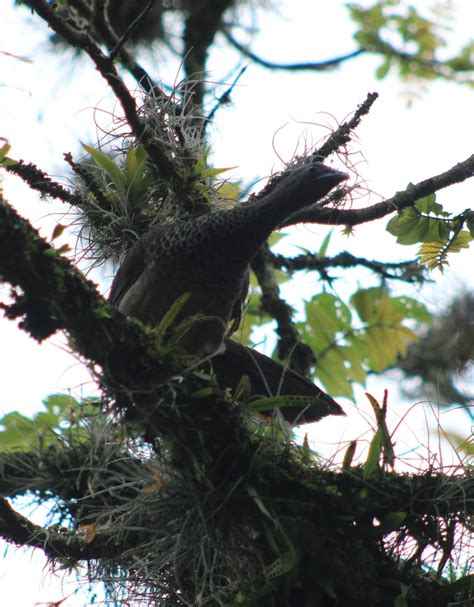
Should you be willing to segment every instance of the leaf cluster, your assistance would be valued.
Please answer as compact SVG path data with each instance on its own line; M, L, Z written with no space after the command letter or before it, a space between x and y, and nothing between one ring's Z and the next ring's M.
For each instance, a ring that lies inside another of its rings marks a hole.
M426 264L430 270L437 268L442 271L445 266L449 264L447 257L449 253L456 253L465 248L469 248L469 244L474 237L474 220L469 209L460 215L455 216L451 213L445 211L442 205L436 201L436 194L432 194L418 200L414 205L404 209L389 221L386 227L387 231L396 237L399 244L408 245L423 243L420 247L418 253L420 257L419 264ZM465 225L468 230L462 230Z
M426 11L421 11L409 4L405 5L397 0L381 0L366 6L356 3L350 3L348 7L352 18L359 28L354 37L363 49L383 56L383 61L376 71L377 79L384 79L391 71L396 70L401 78L409 81L415 78L422 82L438 78L462 80L464 73L472 71L472 44L470 40L453 58L440 60L440 51L448 46L446 33L448 28L443 26L443 21L448 22L449 16L435 13L430 17L425 16Z
M99 413L99 404L96 398L90 397L80 401L67 394L50 394L42 403L43 409L35 413L32 417L28 417L16 411L6 414L0 420L0 451L5 452L38 450L42 451L51 446L57 446L59 442L66 440L79 442L89 436L84 427L84 422Z
M408 343L416 339L416 333L406 324L410 320L423 323L430 323L431 316L424 305L414 299L403 296L399 297L391 297L385 287L373 287L356 291L351 297L348 305L336 295L325 293L318 294L305 304L306 321L298 325L305 340L315 352L317 357L316 377L323 383L330 394L353 398L353 383L364 385L369 372L379 373L393 365L398 358L405 355Z

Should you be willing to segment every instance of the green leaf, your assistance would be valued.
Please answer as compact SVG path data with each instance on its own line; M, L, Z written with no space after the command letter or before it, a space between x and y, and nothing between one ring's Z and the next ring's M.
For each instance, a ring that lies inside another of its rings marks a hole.
M282 576L291 571L295 568L298 561L297 552L290 549L284 553L277 559L272 563L269 566L266 571L267 576L271 580Z
M155 332L157 347L160 348L162 344L163 338L165 333L170 327L173 323L178 315L181 311L183 307L190 298L190 293L184 293L176 300L163 316L159 324L155 329Z
M106 154L94 148L94 147L83 144L84 149L92 156L98 167L102 169L110 178L118 190L122 188L124 184L124 174L111 158Z
M219 195L222 200L234 202L238 200L242 194L241 186L240 188L239 183L241 182L235 182L226 180L219 184L216 189Z
M8 157L8 153L9 153L11 149L11 145L7 142L5 143L4 143L0 149L0 166L5 167L5 168L17 164L17 161L12 159ZM0 138L1 141L1 139L5 140L4 138Z
M393 312L393 316L402 320L406 318L412 318L417 321L421 322L430 323L432 320L432 316L429 312L424 304L412 298L404 296L399 296L401 297L390 298L390 304Z
M300 408L313 405L317 405L326 402L322 398L306 396L292 395L283 395L279 396L275 396L260 398L253 401L247 406L250 412L255 413L288 407L296 407Z
M399 212L397 216L391 219L386 226L386 230L393 235L397 237L397 243L405 245L411 245L420 242L430 242L447 238L452 228L452 222L447 220L451 213L444 212L442 205L436 202L436 195L432 194L416 201L414 206L406 208ZM411 185L410 183L407 188L409 190ZM429 215L431 214L435 215L435 217Z
M397 237L406 235L412 232L412 231L418 223L420 215L414 207L408 207L400 212L387 223L386 231Z
M367 375L367 370L364 364L366 357L366 353L361 346L353 341L346 346L340 346L338 349L345 360L344 366L345 368L345 378L350 381L356 382L364 386Z
M377 80L381 80L386 77L390 69L391 65L391 61L387 58L377 69L375 73L375 75Z
M405 356L408 343L416 338L415 333L410 329L401 325L397 325L392 327L384 327L370 326L363 333L351 339L355 346L357 343L365 349L369 365L372 370L376 372L381 372L395 363L399 355Z
M16 161L12 159L7 156L11 148L11 144L5 143L0 149L0 166L5 168L17 164L17 161Z
M342 470L344 471L348 471L351 467L352 463L355 453L357 445L357 441L353 440L348 446L344 455L342 466Z
M269 511L258 494L257 490L253 486L247 485L247 491L250 496L254 501L261 513L267 518L274 524L276 524L275 518Z
M342 300L332 294L322 293L310 299L312 300L306 303L305 308L307 319L310 324L320 336L322 343L328 344L332 342L336 333L345 331L350 329L352 319L350 310Z
M316 376L324 385L328 393L334 396L338 396L353 399L353 392L352 383L347 380L345 361L339 348L335 348L325 352L323 356L319 357L316 369ZM309 339L308 343L311 347L311 342Z
M351 296L350 301L351 305L355 308L360 318L365 322L369 323L376 318L381 303L384 298L386 298L386 290L379 287L374 287L366 289L361 289L359 290Z
M398 529L406 518L407 514L406 512L401 511L399 512L390 512L385 515L381 522L380 527L383 533L389 533Z
M382 452L382 440L381 431L379 428L375 433L370 444L369 449L368 455L366 461L363 466L363 478L367 480L372 477L379 468L379 463Z
M441 204L436 203L436 194L434 193L425 197L418 199L415 204L419 211L427 214L432 213L438 215L443 212L443 208Z
M319 258L320 257L325 257L328 247L334 230L330 230L324 239L317 254Z
M61 224L58 224L54 227L53 232L51 238L51 240L54 240L61 236L65 229L65 226Z
M4 143L0 149L0 164L6 158L11 149L11 144L8 143Z

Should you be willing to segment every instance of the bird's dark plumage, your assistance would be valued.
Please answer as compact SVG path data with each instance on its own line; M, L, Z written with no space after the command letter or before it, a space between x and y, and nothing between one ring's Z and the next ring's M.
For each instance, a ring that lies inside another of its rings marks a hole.
M241 204L228 211L215 211L189 220L164 223L152 228L132 247L118 271L112 285L110 300L123 314L135 316L144 322L156 325L177 299L186 292L191 296L182 308L179 319L201 314L211 318L195 324L183 337L181 345L190 354L207 355L222 351L224 338L228 331L229 321L236 318L246 291L249 264L271 232L297 211L319 200L348 176L336 170L318 163L299 167L276 183L266 196L251 203Z
M281 412L290 423L309 423L330 414L340 415L345 413L335 401L307 379L273 360L249 348L227 339L227 335L237 328L243 301L248 289L249 265L271 232L296 212L320 200L348 176L316 162L298 167L272 184L262 198L246 204L241 204L228 211L215 211L192 219L159 224L142 236L127 254L112 284L110 300L123 314L133 316L149 324L158 325L171 306L184 294L189 295L176 320L198 315L206 317L191 325L188 331L180 338L179 346L190 355L203 359L210 356L212 368L221 386L235 388L243 374L250 378L252 396L281 395L308 396L319 400L304 408L286 408Z
M292 424L301 424L315 422L328 415L345 415L340 405L311 381L275 360L255 350L233 340L225 339L225 351L213 357L208 364L223 388L229 387L235 391L243 375L247 376L250 381L250 391L251 397L282 396L306 396L316 401L305 406L291 406L282 408L281 412L286 421Z

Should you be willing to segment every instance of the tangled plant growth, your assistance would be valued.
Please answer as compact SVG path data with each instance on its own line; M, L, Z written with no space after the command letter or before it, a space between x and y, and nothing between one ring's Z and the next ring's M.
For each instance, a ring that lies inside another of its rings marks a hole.
M394 473L393 439L386 422L387 404L370 397L377 426L364 464L353 465L354 443L348 445L342 468L323 464L306 445L294 445L276 410L271 422L256 416L254 412L293 405L288 397L251 400L245 379L231 392L173 346L175 308L154 328L119 314L60 252L49 245L2 199L0 206L1 277L13 287L12 300L3 305L7 318L20 319L20 327L39 341L62 329L69 336L71 346L94 371L101 397L80 402L57 394L45 401L45 410L30 419L14 413L2 419L0 533L11 542L43 549L51 560L69 566L86 561L90 579L105 582L109 599L154 605L437 605L472 600L471 578L462 571L464 554L469 553L474 503L474 485L468 459L473 448L461 445L465 457L454 474L434 468L412 474ZM87 53L119 101L128 127L125 135L113 135L107 146L86 146L86 161L65 157L75 176L75 185L67 190L34 165L11 160L7 144L1 158L4 167L44 194L58 198L80 212L89 260L119 259L154 224L178 221L241 203L237 191L209 161L199 82L194 99L199 105L191 112L191 86L168 95L135 63L125 46L129 29L117 40L106 17L100 23L105 32L81 26L44 1L32 0L28 3L65 41ZM252 261L261 296L251 304L250 315L259 304L266 316L277 320L280 356L292 355L291 364L302 372L313 372L333 395L352 395L352 382L364 383L367 372L378 372L394 364L415 336L405 320L427 321L428 313L417 301L390 295L387 280L423 281L425 276L416 263L386 264L354 257L328 258L323 246L318 254L291 259L276 255L267 247ZM397 193L389 200L361 209L345 208L346 187L291 217L288 224L304 221L349 227L396 213L388 228L400 240L433 245L428 263L443 265L447 255L468 244L474 223L473 210L452 218L433 199L438 190L473 176L473 156L447 170ZM384 280L378 288L357 290L348 304L324 292L306 304L306 320L296 324L280 293L276 269L315 269L326 280L329 267L350 267L364 264ZM270 194L295 167L343 154L352 134L377 97L373 93L321 146L293 162L243 205ZM36 526L12 508L7 498L28 494L40 501L53 500L52 512L62 528ZM142 79L144 103L131 95L117 69L117 63ZM449 566L457 568L458 581L449 580ZM78 11L88 3L70 3Z

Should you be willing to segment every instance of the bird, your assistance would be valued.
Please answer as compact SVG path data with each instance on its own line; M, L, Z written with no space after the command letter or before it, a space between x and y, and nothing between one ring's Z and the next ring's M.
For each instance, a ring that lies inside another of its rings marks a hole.
M282 415L289 424L310 423L330 414L345 415L340 405L311 381L275 360L228 337L239 325L243 305L248 289L250 263L270 234L296 212L317 202L347 178L346 174L319 163L312 163L294 169L267 187L263 196L225 211L220 210L179 221L162 222L150 228L128 251L113 280L109 300L123 315L135 317L147 324L157 326L173 305L185 296L174 321L195 318L180 335L178 344L188 355L197 359L214 374L221 386L235 390L243 375L250 379L250 398L278 395L303 396L308 399L304 404L282 408Z
M191 317L196 318L180 336L178 345L189 355L202 358L224 352L226 336L237 328L248 287L249 265L271 233L296 212L317 202L348 177L346 174L318 162L313 162L293 168L269 184L262 197L237 205L230 210L217 210L183 220L162 222L150 228L129 250L118 270L112 284L109 298L111 303L126 316L133 316L145 323L157 326L173 305L183 296L187 297L176 317L176 322Z

